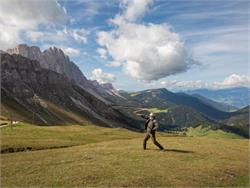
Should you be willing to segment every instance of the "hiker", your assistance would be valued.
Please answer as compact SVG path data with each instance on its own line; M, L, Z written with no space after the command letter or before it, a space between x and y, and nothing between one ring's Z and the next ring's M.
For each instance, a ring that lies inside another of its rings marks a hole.
M156 131L159 126L159 125L155 117L155 114L151 112L149 115L149 116L144 115L140 114L139 115L143 118L148 120L145 123L145 129L147 133L146 133L143 143L143 149L146 150L146 145L149 138L151 137L152 140L155 145L159 147L160 150L164 150L163 146L158 142L157 142L155 134Z

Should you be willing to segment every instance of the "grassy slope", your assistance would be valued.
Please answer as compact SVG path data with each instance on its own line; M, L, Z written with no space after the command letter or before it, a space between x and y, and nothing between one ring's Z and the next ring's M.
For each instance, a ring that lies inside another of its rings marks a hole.
M168 111L168 109L164 109L154 108L150 108L146 110L150 111L148 112L159 113L167 113Z
M199 126L195 128L192 127L188 128L187 135L188 136L193 136L198 137L196 136L200 137L205 136L211 138L242 138L241 136L233 133L223 131L219 129L217 130L213 130L209 127L205 127Z
M52 148L69 146L86 144L109 140L129 138L133 138L138 137L139 133L134 132L126 130L125 132L122 128L113 128L113 129L102 127L88 125L88 126L73 125L69 126L36 126L22 123L11 127L6 127L1 129L2 137L1 149L3 150L6 148L25 148L30 147L34 150L48 148Z
M143 151L141 147L142 143L143 134L131 132L124 129L114 129L91 126L67 126L41 127L25 125L21 125L13 128L1 128L3 144L14 144L20 145L19 141L23 140L23 144L32 143L38 147L49 145L53 145L69 143L73 145L78 144L85 144L66 148L41 150L37 151L2 154L1 158L2 166L1 180L2 186L20 186L25 187L34 185L45 186L128 186L211 186L248 186L248 171L249 161L248 150L249 140L243 139L234 139L199 137L169 137L163 133L159 135L158 140L169 149L165 152L161 152L153 146L150 140L148 146L149 150ZM49 139L54 142L52 144Z

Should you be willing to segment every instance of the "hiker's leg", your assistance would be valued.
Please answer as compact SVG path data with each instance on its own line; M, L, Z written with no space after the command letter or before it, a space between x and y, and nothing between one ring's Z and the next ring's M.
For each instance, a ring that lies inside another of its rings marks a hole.
M146 149L146 145L148 140L150 137L149 133L146 133L146 134L143 141L143 149Z
M160 148L161 150L164 149L162 145L158 142L157 142L155 134L155 131L153 131L151 135L152 135L151 138L154 144Z

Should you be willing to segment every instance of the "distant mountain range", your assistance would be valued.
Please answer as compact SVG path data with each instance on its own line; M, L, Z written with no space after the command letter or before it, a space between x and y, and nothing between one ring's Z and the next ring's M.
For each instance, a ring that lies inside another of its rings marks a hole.
M204 102L204 103L209 105L221 111L231 112L236 111L240 108L238 108L237 107L230 105L220 102L217 102L208 98L205 97L198 94L193 94L190 96L193 96L199 99Z
M217 90L207 89L201 89L191 90L185 91L185 93L190 94L197 94L212 100L215 101L229 105L233 107L242 108L248 106L250 103L250 89L245 87L238 87L236 88L218 89Z
M128 93L123 91L119 93L121 97L117 96L108 96L107 100L112 101L119 110L123 113L132 118L136 119L136 113L148 114L149 112L154 111L157 113L157 117L160 122L162 130L166 130L177 129L188 127L195 127L200 125L205 126L209 126L215 129L222 129L227 131L236 132L236 133L244 136L249 137L249 131L248 133L249 124L247 118L249 115L247 112L248 108L244 108L244 111L240 110L232 112L228 112L217 109L219 108L225 107L224 103L221 107L219 107L220 103L207 99L204 97L199 97L182 93L175 93L171 92L164 88L159 89L154 89L136 92ZM239 118L241 123L236 123ZM231 123L233 120L234 124Z
M7 52L1 51L1 78L2 82L1 87L1 115L41 125L70 124L74 123L81 124L93 124L112 127L124 127L134 130L142 130L144 120L139 117L138 114L146 114L153 110L156 114L161 126L160 130L173 130L199 126L209 126L215 129L221 129L249 137L247 129L249 126L248 119L249 115L246 109L233 112L227 112L238 109L233 106L223 104L214 101L199 94L195 94L190 91L186 93L174 93L162 88L129 93L129 92L116 90L110 83L101 84L94 80L89 80L85 77L77 66L66 56L62 50L54 47L42 52L38 47L30 47L26 45L18 45L16 48L7 50Z

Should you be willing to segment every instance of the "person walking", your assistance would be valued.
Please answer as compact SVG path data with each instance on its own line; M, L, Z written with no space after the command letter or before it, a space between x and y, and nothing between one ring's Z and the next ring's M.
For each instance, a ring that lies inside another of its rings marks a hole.
M146 119L145 126L146 134L143 141L143 149L146 150L146 147L148 139L151 138L153 142L160 150L164 150L163 146L156 140L156 136L155 135L156 131L159 127L159 125L155 117L155 114L151 112L149 115L149 116L144 115L140 114L141 117L145 119Z

